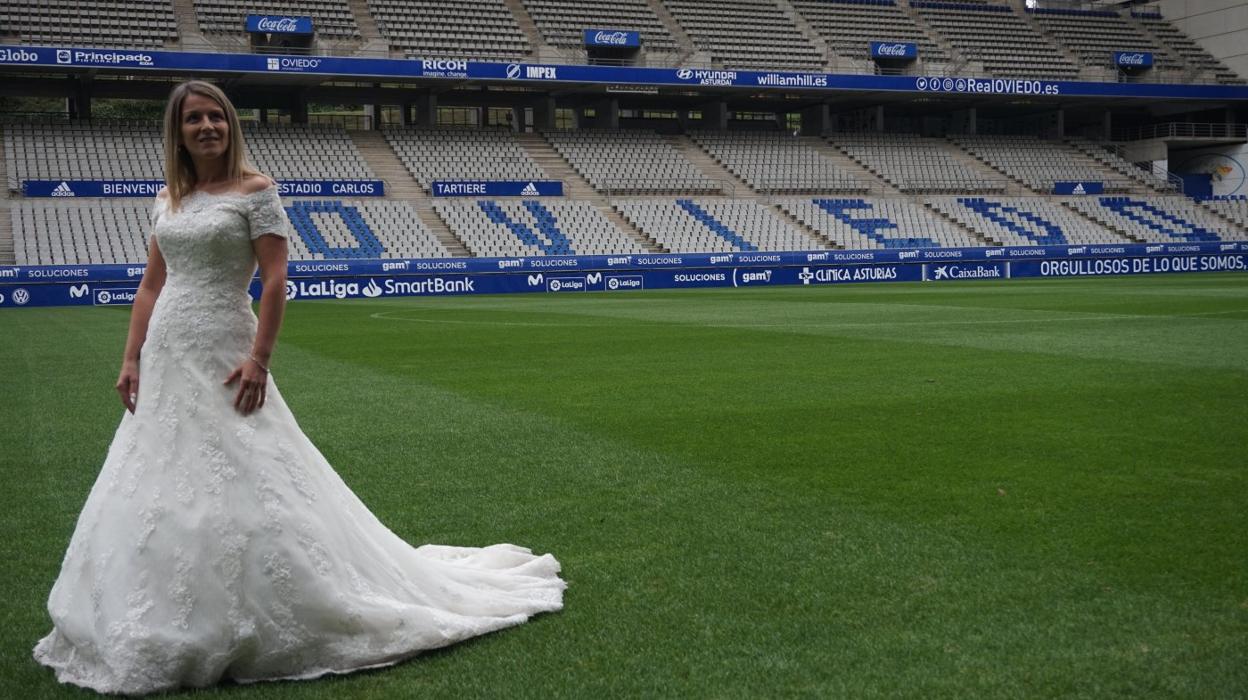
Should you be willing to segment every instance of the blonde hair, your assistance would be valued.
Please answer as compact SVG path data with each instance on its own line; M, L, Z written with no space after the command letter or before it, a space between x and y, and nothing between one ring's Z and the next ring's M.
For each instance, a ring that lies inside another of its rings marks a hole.
M183 104L189 95L199 95L211 99L221 107L225 114L229 131L228 145L225 154L227 179L238 180L258 173L247 157L241 126L237 111L223 91L215 85L204 81L192 80L176 85L171 93L165 110L164 123L165 180L170 210L177 210L182 198L188 195L199 182L192 159L183 142L181 126Z

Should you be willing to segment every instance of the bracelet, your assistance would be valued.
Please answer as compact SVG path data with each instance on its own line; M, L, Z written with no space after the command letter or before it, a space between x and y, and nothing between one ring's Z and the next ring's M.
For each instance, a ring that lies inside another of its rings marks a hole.
M269 368L263 364L258 360L254 354L249 354L249 359L255 363L265 374L269 374Z

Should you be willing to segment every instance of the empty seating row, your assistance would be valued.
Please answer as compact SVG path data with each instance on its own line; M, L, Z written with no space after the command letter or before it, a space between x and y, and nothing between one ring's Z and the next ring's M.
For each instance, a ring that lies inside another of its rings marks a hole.
M426 192L434 180L521 180L546 179L547 175L523 150L510 130L444 129L388 129L383 131L384 137L404 165Z
M511 11L503 0L368 0L368 6L380 32L392 48L413 57L441 55L470 56L499 59L524 57L531 54L532 48Z
M786 15L773 0L720 0L713 2L698 0L666 0L665 5L682 29L698 47L708 52L713 60L729 68L748 68L762 66L800 70L821 70L826 61L817 48L805 37L792 18Z
M321 36L338 39L357 39L361 36L357 23L346 0L193 0L200 30L207 34L245 34L246 16L254 14L274 14L312 17L316 33Z
M722 132L701 131L690 134L693 140L724 167L748 183L754 190L766 193L827 192L860 192L868 190L867 185L819 151L819 140L812 137L799 137L779 132Z
M1172 69L1178 67L1178 62L1156 41L1137 25L1128 21L1115 12L1106 10L1098 11L1065 12L1048 9L1032 9L1032 15L1035 21L1058 43L1064 46L1079 58L1085 65L1106 68L1113 68L1113 53L1117 51L1148 52L1153 53L1155 69Z
M707 177L691 162L661 136L649 130L613 130L548 131L543 134L558 153L597 190L613 194L632 194L658 192L719 192L720 184Z
M675 52L679 49L675 40L656 14L644 0L614 0L609 3L586 3L579 0L523 0L524 6L546 42L552 46L583 47L583 32L587 29L604 29L634 31L639 32L642 44L646 51Z
M1064 204L1113 229L1120 231L1135 240L1146 242L1209 242L1223 240L1243 240L1248 232L1228 222L1194 201L1181 196L1171 196L1141 198L1118 196L1072 198Z
M1070 181L1094 181L1104 183L1105 191L1128 191L1131 184L1098 164L1091 158L1065 143L1018 136L951 136L950 139L980 160L1038 192L1053 193L1055 182Z
M792 4L827 43L834 52L846 57L863 59L869 56L871 41L915 43L920 57L925 61L947 63L950 57L946 51L899 7L892 3L864 3L839 0L792 0Z
M303 126L295 125L275 126L251 124L243 126L249 153L254 163L260 170L280 179L375 179L375 175L350 137L343 128L336 126Z
M109 2L102 0L6 0L0 11L0 35L11 35L21 42L55 45L114 46L133 48L160 48L179 39L171 0L128 0L124 2Z
M622 231L589 202L528 199L518 201L484 200L439 200L434 203L434 210L471 254L481 257L506 257L556 255L590 255L646 252L641 244Z
M982 61L983 68L991 75L1002 77L1041 77L1059 79L1069 79L1078 76L1078 68L1060 52L1055 44L1007 7L996 8L1004 11L986 11L994 8L987 6L981 9L966 5L934 2L912 2L923 22L941 35L968 59Z
M789 215L818 232L839 248L855 250L874 249L960 247L984 246L984 241L975 239L960 227L937 216L911 199L822 198L806 199L786 199L776 203Z
M952 147L943 139L930 139L908 134L862 134L835 134L828 139L854 160L903 192L912 193L987 193L1004 191L1006 182L1001 176L992 177L990 173L981 172L958 159L948 149Z
M947 197L927 199L926 205L972 230L993 244L1012 246L1082 244L1122 244L1130 241L1066 208L1054 198Z
M612 206L631 223L665 251L683 253L708 252L811 250L828 247L796 228L773 208L753 201L726 199L632 199L615 201Z

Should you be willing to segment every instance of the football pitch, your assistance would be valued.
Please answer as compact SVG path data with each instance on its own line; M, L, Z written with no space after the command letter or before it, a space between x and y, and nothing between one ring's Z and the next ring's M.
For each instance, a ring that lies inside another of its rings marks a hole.
M412 544L483 545L507 541L556 554L569 584L563 611L384 670L313 682L228 686L199 694L240 698L593 697L1242 697L1248 693L1248 274L1224 273L1190 276L292 302L273 362L273 375L304 430L380 520ZM33 662L29 652L50 625L44 605L79 512L122 412L113 388L124 342L127 308L8 309L0 314L0 431L3 633L0 637L0 698L85 697Z

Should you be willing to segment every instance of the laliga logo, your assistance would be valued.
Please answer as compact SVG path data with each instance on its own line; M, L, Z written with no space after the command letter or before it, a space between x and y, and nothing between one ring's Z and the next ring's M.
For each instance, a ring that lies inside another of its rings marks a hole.
M291 300L295 299L298 295L298 289L296 284L292 281L288 280L286 283L286 299Z
M683 80L688 80L692 78L693 74L691 69L684 68L677 70L677 74L678 79Z
M879 45L877 48L877 55L882 56L886 56L905 57L907 54L907 44L897 43L895 44L891 44Z
M275 18L266 16L261 18L258 23L258 30L264 32L296 32L298 25L296 19L287 17L281 17Z
M512 63L507 65L506 72L506 77L509 79L516 79L520 76L521 68L519 64Z
M602 44L624 46L627 42L628 35L622 31L609 32L599 31L594 36L595 43Z
M618 278L611 277L613 278L608 279L607 284L608 289L613 290L618 290L620 282L619 282Z
M98 304L109 304L112 299L112 293L106 290L102 290L97 293L96 299Z

